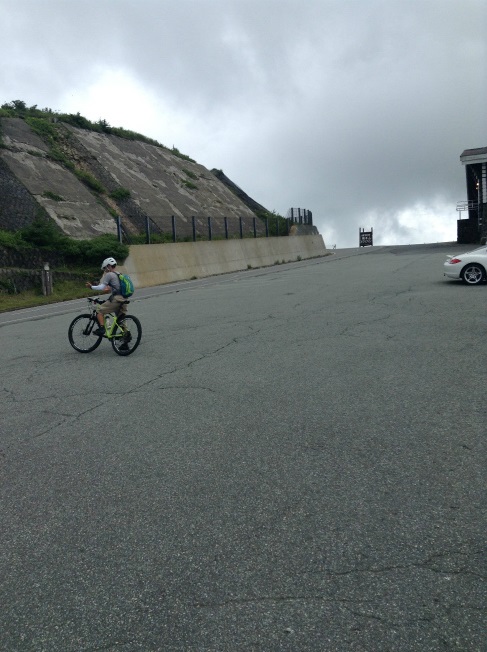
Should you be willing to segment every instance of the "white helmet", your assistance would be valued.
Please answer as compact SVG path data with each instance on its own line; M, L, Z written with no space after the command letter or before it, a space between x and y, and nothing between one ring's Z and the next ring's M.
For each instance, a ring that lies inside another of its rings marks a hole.
M107 257L103 262L101 266L102 271L107 265L116 266L117 262L116 261L113 257Z

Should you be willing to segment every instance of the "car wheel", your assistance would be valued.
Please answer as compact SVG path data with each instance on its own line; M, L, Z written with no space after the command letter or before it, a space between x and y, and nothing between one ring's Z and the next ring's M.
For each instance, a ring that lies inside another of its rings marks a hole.
M465 266L461 273L462 280L467 284L472 285L476 285L480 283L485 280L486 274L485 270L480 264L472 263Z

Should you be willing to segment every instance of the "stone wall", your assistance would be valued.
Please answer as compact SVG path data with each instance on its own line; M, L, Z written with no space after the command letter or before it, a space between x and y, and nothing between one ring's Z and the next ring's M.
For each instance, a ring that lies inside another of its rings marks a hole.
M27 270L0 269L0 296L3 294L16 294L22 292L41 288L41 271Z
M51 267L63 266L65 263L64 257L56 252L32 248L28 248L19 250L15 250L3 247L0 247L0 267L5 268L9 267L14 268L29 269L33 270L42 268L47 261Z
M0 229L9 230L17 230L29 225L33 222L35 218L42 210L39 205L21 182L15 176L5 162L0 157Z
M17 293L29 290L36 290L41 288L41 275L45 262L49 263L51 269L65 265L64 257L56 252L37 249L14 250L0 247L0 293ZM63 272L53 271L53 281L64 279L85 280L78 274L73 274L69 272Z
M23 269L4 269L0 268L0 294L15 294L31 290L41 290L42 286L42 269L35 270ZM87 279L83 275L66 272L51 271L54 287L57 281L68 280L72 280L79 281L81 287Z

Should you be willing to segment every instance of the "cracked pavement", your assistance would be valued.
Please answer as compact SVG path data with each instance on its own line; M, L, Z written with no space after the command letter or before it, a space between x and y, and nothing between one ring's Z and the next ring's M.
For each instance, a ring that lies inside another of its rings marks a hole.
M10 652L183 651L478 652L485 650L485 468L485 287L470 288L442 278L442 261L452 247L426 246L343 251L327 258L140 291L129 308L141 319L144 334L139 349L126 359L116 356L106 341L90 355L78 354L68 346L68 324L83 308L83 302L1 315L0 450L1 515L0 542L0 649Z

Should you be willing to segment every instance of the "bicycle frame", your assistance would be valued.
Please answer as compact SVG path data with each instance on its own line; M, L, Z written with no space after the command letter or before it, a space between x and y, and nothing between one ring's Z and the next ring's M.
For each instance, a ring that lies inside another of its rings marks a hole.
M125 313L119 314L112 312L105 315L103 331L98 331L99 324L97 306L105 302L88 297L88 312L75 317L68 328L68 339L72 347L80 353L89 353L97 348L103 339L109 340L114 351L121 356L131 355L139 346L142 334L142 327L137 317Z
M113 312L105 315L105 320L104 325L105 333L104 337L108 339L118 338L123 336L122 332L118 334L116 332L117 327L123 328L123 319L119 322L117 315ZM92 318L94 323L98 324L97 316L98 312L92 304L102 305L104 302L97 299L88 298L88 305L91 312ZM107 330L107 323L107 318L111 321Z

